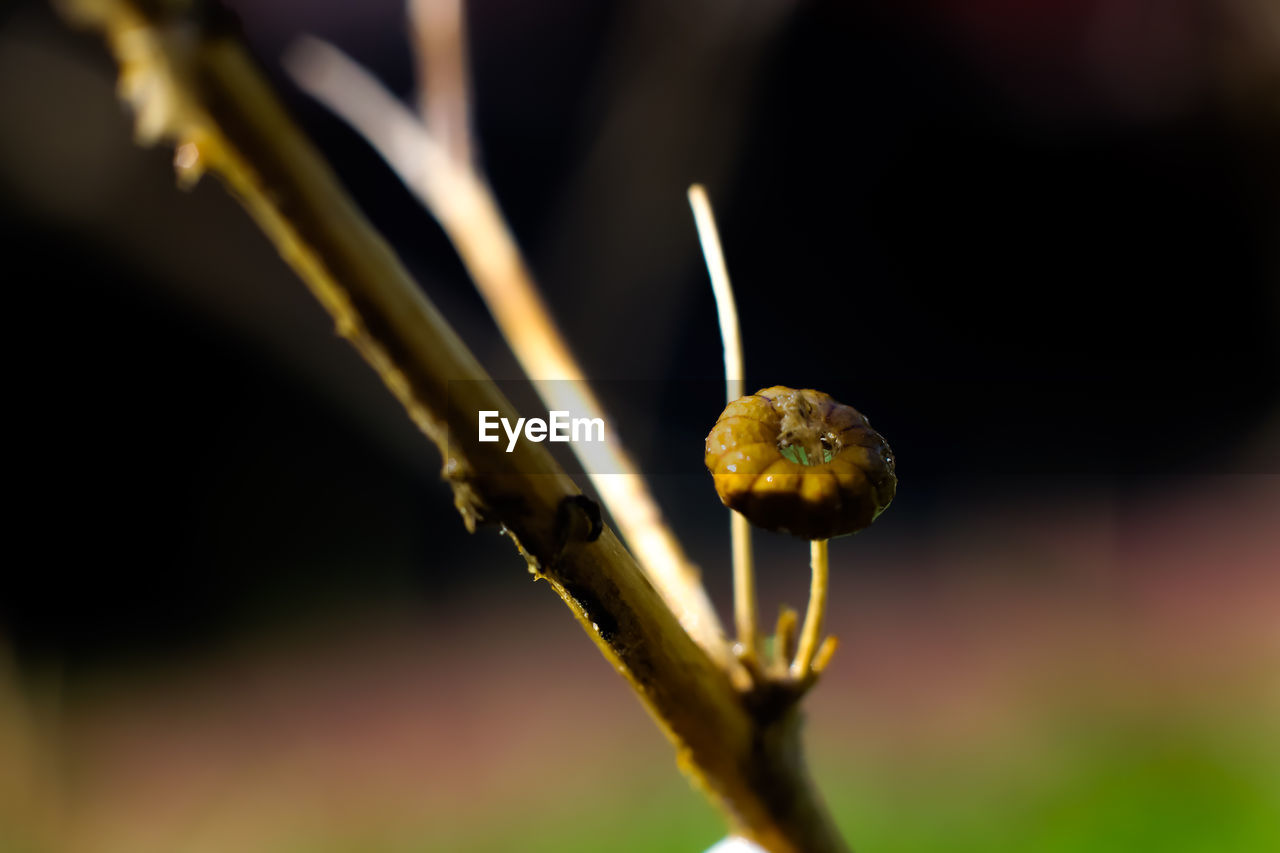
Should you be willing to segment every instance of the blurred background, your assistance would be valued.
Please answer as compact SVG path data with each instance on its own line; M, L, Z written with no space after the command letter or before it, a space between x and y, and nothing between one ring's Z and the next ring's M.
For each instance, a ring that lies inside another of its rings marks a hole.
M683 192L693 180L709 185L744 321L748 384L817 387L867 413L898 455L899 498L871 530L833 544L832 627L842 646L807 708L814 773L853 845L877 853L1026 850L1269 853L1280 848L1280 8L1268 0L916 0L895 4L703 0L471 0L469 6L477 136L489 176L562 327L651 478L659 499L728 617L728 522L701 464L701 441L721 408L705 390L722 369L715 313ZM67 30L43 2L0 6L0 218L9 349L8 556L0 573L0 851L701 851L723 833L718 817L680 776L662 735L546 587L493 529L467 535L437 474L440 460L217 181L178 191L168 149L139 150L99 39ZM403 9L397 1L231 3L268 72L356 198L494 377L520 374L438 227L356 135L285 80L279 57L304 32L332 40L408 99L415 84ZM804 603L809 578L803 542L757 533L764 616Z

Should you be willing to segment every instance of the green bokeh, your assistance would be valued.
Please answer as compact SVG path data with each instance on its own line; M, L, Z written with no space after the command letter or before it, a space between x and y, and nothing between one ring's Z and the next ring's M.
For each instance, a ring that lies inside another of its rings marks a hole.
M818 750L817 774L841 826L861 853L991 853L995 851L1035 851L1039 853L1135 853L1273 853L1280 850L1280 748L1276 728L1263 720L1201 720L1173 724L1143 719L1119 725L1067 723L1041 733L1018 748L996 742L970 744L944 757L932 752L894 761L889 750L861 760L845 749ZM389 833L382 831L290 847L292 853L393 853L436 850L469 853L703 851L723 833L718 818L700 797L675 779L618 780L616 788L599 791L596 799L560 802L529 815L500 808L489 823L435 821Z

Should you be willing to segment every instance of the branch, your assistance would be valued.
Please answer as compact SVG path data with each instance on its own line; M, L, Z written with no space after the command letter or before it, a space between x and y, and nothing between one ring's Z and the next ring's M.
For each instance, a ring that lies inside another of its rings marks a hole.
M181 0L68 0L62 4L69 17L101 30L121 66L121 94L136 107L140 140L178 143L177 169L190 178L205 169L215 172L240 200L334 320L337 331L358 350L443 455L443 470L468 529L481 522L502 524L536 576L548 581L609 661L626 678L678 751L679 763L724 811L733 831L772 851L843 851L847 849L806 776L800 757L798 708L785 698L736 691L728 676L689 635L612 532L590 516L591 505L540 444L523 441L508 455L496 444L480 444L469 429L449 435L447 425L457 413L493 408L509 419L516 415L462 342L416 286L389 247L356 209L327 165L290 120L229 23L214 7Z
M561 409L604 421L607 433L604 443L571 445L644 570L689 633L720 666L731 669L741 686L747 686L749 676L731 655L719 621L694 566L688 560L634 464L624 450L563 337L558 330L483 175L474 169L466 152L450 152L415 115L390 94L374 77L331 45L313 38L302 38L286 55L286 67L302 88L335 111L365 137L441 224L452 242L519 363L549 409ZM465 105L465 98L454 94L446 102Z
M472 146L467 47L462 0L409 0L408 4L418 76L418 112L431 135L440 142L452 162L463 168L474 166L475 155Z

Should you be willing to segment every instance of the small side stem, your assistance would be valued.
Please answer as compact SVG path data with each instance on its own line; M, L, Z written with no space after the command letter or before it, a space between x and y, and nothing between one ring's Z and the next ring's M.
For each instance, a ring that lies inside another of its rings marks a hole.
M744 396L744 357L736 304L712 208L703 185L695 184L688 188L688 196L708 271L716 304L724 354L727 403ZM757 608L750 526L745 516L731 511L731 544L736 632L742 657L750 662L757 659Z
M701 184L689 186L688 195L715 299L724 352L727 400L731 402L743 396L745 367L738 314L716 223L708 195Z
M791 667L791 675L797 679L806 677L811 669L823 627L828 594L829 565L828 552L829 539L811 541L811 563L812 573L810 597L800 639L797 656Z
M756 593L752 561L750 524L744 516L736 512L731 512L731 538L736 631L742 648L741 655L748 660L755 660L757 652Z

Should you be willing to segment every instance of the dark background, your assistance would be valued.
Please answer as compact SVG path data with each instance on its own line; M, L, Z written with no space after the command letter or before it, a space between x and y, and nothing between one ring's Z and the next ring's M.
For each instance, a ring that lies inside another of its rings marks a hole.
M531 7L487 0L471 9L477 135L487 169L558 318L591 376L625 381L601 389L649 466L669 472L673 455L700 475L698 440L717 412L690 408L681 381L716 378L721 365L715 316L683 194L692 180L710 184L737 289L751 386L780 383L822 388L867 412L896 448L903 485L883 535L903 535L929 518L949 489L1027 489L1067 474L1140 489L1172 474L1275 472L1279 184L1275 65L1237 82L1221 67L1246 55L1245 36L1177 4L1119 24L1121 35L1167 42L1150 62L1104 75L1085 7L1021 13L989 4L963 9L920 3L889 9L828 2L745 10L560 0ZM88 658L206 640L242 616L246 601L351 594L388 585L408 590L503 579L443 568L471 550L432 475L435 451L419 447L373 380L344 353L298 284L209 180L188 196L168 189L167 152L129 149L127 116L107 99L112 67L95 38L67 33L39 3L4 12L11 57L5 66L6 162L0 193L9 299L12 543L26 565L4 603L4 623L19 653ZM290 104L360 202L496 376L519 375L439 230L358 137L283 80L277 61L291 38L306 31L333 39L405 96L413 90L413 67L396 3L243 5L244 26ZM664 493L680 521L717 516L709 482ZM180 280L202 264L214 269L195 285ZM984 14L1010 31L984 29Z
M899 497L872 529L834 546L833 624L848 640L817 702L817 741L863 752L852 789L828 766L842 821L861 813L858 838L876 838L870 803L902 761L905 745L965 717L965 702L1004 707L968 640L1012 656L1028 695L1077 726L1079 701L1107 721L1118 708L1146 708L1132 731L1159 732L1185 699L1263 686L1273 646L1280 380L1280 39L1266 2L1110 0L728 3L474 0L470 5L476 136L487 172L558 321L651 480L659 501L727 614L727 523L700 458L722 365L716 317L684 192L694 180L709 185L737 292L750 386L817 387L867 413L898 456ZM527 582L523 563L493 530L467 535L438 476L439 459L217 180L178 191L167 148L136 148L129 115L113 95L115 70L98 37L69 31L42 2L0 7L0 221L8 362L7 555L0 577L0 648L36 697L49 684L95 721L102 684L132 697L128 672L201 679L228 654L273 661L271 635L306 625L323 637L366 638L383 622L421 627L425 640L387 642L423 669L424 712L482 719L498 705L600 687L628 716L607 737L657 737L545 589ZM285 79L279 57L304 32L332 40L408 99L415 74L399 3L236 2L250 41L294 113L448 319L496 378L520 373L440 230L363 141ZM473 737L405 728L429 744L460 743L457 767L494 769L545 731L590 744L594 720L551 705L539 724L504 718ZM1134 806L1176 774L1128 762L1125 738L1080 744L1074 727L1043 739L1103 762L1078 787ZM1115 847L1181 850L1178 816L1205 814L1206 839L1242 823L1239 811L1187 810L1233 788L1188 764L1189 794L1162 803L1165 837ZM877 814L912 816L885 831L910 850L910 821L963 801L972 769L990 757L963 728L954 776L920 762L920 778L956 782L920 810L909 797ZM786 537L758 535L765 620L778 599L803 602L805 549ZM264 683L311 670L342 697L352 695L322 650L284 661ZM239 688L206 701L214 729L259 711ZM876 724L849 734L848 713L908 727L880 765ZM975 849L1047 849L1025 835L976 834ZM546 650L533 682L495 649ZM141 690L139 730L186 717L154 708ZM411 700L363 684L380 709L417 708ZM672 782L667 753L654 748L657 798ZM326 749L365 729L337 716ZM537 766L536 778L560 782L587 770ZM1046 685L1066 671L1081 679L1062 698ZM107 791L121 778L117 764L101 759ZM612 792L620 771L581 784ZM157 819L148 793L139 825ZM456 790L496 791L471 778ZM499 659L503 678L478 675ZM997 745L1021 749L1003 727Z

